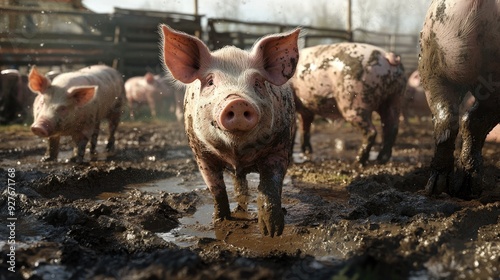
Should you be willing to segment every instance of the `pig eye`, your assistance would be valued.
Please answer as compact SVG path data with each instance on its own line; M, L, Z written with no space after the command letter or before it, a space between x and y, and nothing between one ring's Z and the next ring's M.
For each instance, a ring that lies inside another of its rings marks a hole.
M57 112L61 114L63 114L67 113L67 107L65 106L61 106L57 108Z
M209 87L212 86L214 86L214 79L212 74L211 74L207 76L205 80L205 85Z
M264 88L264 79L261 77L257 77L256 79L255 77L254 83L254 87L260 89Z

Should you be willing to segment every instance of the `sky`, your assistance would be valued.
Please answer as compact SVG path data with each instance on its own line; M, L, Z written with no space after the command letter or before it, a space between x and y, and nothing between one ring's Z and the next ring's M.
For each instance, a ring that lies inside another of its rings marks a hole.
M345 24L347 0L311 0L307 1L301 0L198 0L199 14L209 17L225 17L247 21L276 22L289 24L316 26L317 14L331 15L330 21L344 28ZM408 2L399 0L353 0L353 22L354 28L361 27L374 31L394 31L402 33L413 33L418 31L422 24L426 9L430 3L430 0L412 0ZM114 7L130 9L139 9L194 14L194 0L83 0L84 5L95 12L102 13L112 13ZM391 20L399 20L400 22L397 26L387 22ZM398 13L393 9L395 5L401 5ZM364 12L360 10L360 5L364 6ZM361 21L362 16L370 18ZM400 14L398 18L394 19L396 14Z
M99 13L113 13L113 7L132 9L142 9L164 11L169 11L193 14L195 9L194 6L194 0L117 0L111 0L107 1L99 0L84 0L83 2L85 6ZM214 6L207 2L213 2L215 1L199 0L199 14L206 15L213 14L211 7ZM257 1L249 0L248 3L259 5L268 1Z

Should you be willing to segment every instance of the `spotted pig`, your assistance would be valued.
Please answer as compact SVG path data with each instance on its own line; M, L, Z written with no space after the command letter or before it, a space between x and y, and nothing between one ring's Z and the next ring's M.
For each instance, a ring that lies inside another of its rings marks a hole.
M482 190L482 175L483 171L481 151L488 133L500 120L500 2L496 0L471 0L467 1L449 0L434 0L430 6L421 32L419 70L433 116L435 145L434 157L431 162L431 173L426 189L429 194L446 192L452 195L467 197L478 195ZM475 103L463 116L459 117L460 104L469 90L475 98ZM462 145L457 164L454 159L455 141L460 126Z
M357 161L363 165L368 161L370 150L375 142L377 131L372 122L372 112L376 111L380 115L383 129L383 146L376 160L380 163L385 163L390 159L392 150L398 131L400 108L400 100L406 84L405 73L399 57L380 48L368 44L352 43L340 43L328 45L320 45L303 49L300 53L300 58L295 75L292 79L300 122L300 128L302 136L301 143L302 152L312 152L312 147L310 143L310 127L315 115L319 115L332 120L343 118L362 131L363 135L363 142L357 156Z
M95 154L100 122L104 119L108 119L109 129L109 136L107 146L108 153L113 150L115 141L114 134L120 120L121 112L121 106L125 97L123 82L121 74L112 68L102 65L94 65L82 69L78 71L60 74L52 80L40 74L34 65L29 74L29 86L32 91L38 94L34 102L34 121L30 129L35 135L48 138L48 151L41 161L57 161L59 146L60 136L71 136L75 145L74 154L70 161L79 162L83 161L86 146L89 140L91 144L90 149L91 154Z
M171 85L168 78L148 72L145 75L132 77L128 79L125 83L126 96L130 112L130 117L133 121L135 117L134 111L142 104L148 104L151 113L151 117L156 118L158 108L167 103L172 103L178 121L182 119L182 105L183 93L178 90L175 86Z
M294 74L298 57L297 41L299 33L298 29L288 33L267 36L257 41L251 51L244 51L233 46L228 46L213 52L198 38L174 30L162 24L161 31L163 38L163 61L173 77L184 84L188 84L184 98L186 132L201 173L215 200L215 220L228 219L231 214L223 174L226 169L231 171L237 195L238 209L247 211L248 187L246 175L251 172L258 172L260 176L257 199L258 207L258 223L263 234L273 236L282 234L284 227L284 215L281 205L281 196L283 181L289 163L292 140L292 130L295 112L292 90L287 82Z

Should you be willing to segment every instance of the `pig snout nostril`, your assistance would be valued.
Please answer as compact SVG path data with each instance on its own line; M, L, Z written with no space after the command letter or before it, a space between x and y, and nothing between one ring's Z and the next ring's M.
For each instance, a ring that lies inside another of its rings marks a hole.
M236 99L228 102L222 106L219 117L219 122L222 129L229 131L248 131L254 128L258 121L258 113L254 106L248 102L244 100L240 99Z
M47 137L48 135L48 133L46 129L42 126L38 125L39 126L33 126L31 127L31 131L36 135L42 137Z
M37 122L32 125L31 128L32 133L40 137L49 137L51 134L53 130L52 125L51 126L50 122L44 121L39 121L41 122Z

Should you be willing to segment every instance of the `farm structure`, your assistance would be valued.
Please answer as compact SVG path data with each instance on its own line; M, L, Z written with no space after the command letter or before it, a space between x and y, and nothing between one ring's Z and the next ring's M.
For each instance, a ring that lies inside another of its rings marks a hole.
M102 63L112 66L122 73L125 78L143 74L147 71L161 74L162 68L159 53L159 41L158 24L163 23L174 28L199 37L213 50L228 45L234 45L240 48L250 48L255 39L267 34L283 32L297 27L286 24L263 22L248 22L219 18L209 18L203 21L204 16L200 15L115 8L112 14L100 14L84 9L56 9L39 7L13 6L0 3L0 12L3 16L0 20L0 69L16 68L24 72L32 65L50 68L60 67L62 71L75 69L84 65ZM417 68L418 34L394 34L375 32L359 29L351 31L307 26L301 26L303 31L301 36L300 47L349 41L370 43L401 55L405 68L410 71Z

